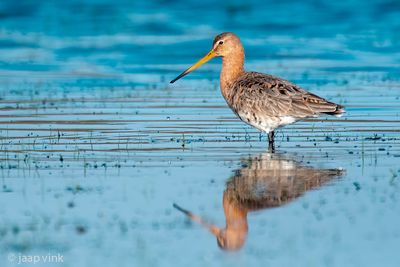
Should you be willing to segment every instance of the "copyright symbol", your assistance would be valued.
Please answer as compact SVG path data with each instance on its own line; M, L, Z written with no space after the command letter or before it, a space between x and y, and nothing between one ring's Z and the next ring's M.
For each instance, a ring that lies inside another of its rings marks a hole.
M8 254L8 259L10 262L14 262L16 259L16 255L12 253Z

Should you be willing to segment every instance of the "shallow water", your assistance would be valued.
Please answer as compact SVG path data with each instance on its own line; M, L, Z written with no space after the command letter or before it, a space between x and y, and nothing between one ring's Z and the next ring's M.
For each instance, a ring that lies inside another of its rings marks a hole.
M48 1L41 3L3 1L0 5L0 170L2 188L0 194L0 266L17 266L18 256L60 254L64 256L63 266L205 266L294 266L398 266L400 261L397 251L400 241L399 168L400 152L400 38L399 4L394 1L353 1L338 4L314 1L295 3L290 1L240 2L184 1L162 2L98 1ZM346 106L347 113L341 118L312 119L283 128L277 132L276 155L267 154L266 137L239 121L227 107L219 91L218 75L220 62L216 59L171 86L168 82L207 51L215 34L228 30L240 34L246 50L247 69L270 73L288 79L317 94ZM246 213L248 233L240 232L241 248L235 252L221 251L213 234L172 207L174 203L221 229L226 226L224 207L238 207L232 199L239 200L239 214ZM45 266L61 266L56 263L41 263ZM232 189L234 198L224 198Z

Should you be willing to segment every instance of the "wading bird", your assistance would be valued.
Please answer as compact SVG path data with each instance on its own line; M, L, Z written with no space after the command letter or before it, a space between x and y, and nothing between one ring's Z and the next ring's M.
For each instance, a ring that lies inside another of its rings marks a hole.
M245 56L243 46L240 40L234 33L227 32L216 36L213 42L211 50L200 60L170 82L173 83L197 68L211 59L215 57L222 57L222 68L220 76L220 85L223 96L229 106L238 117L246 123L268 134L269 143L269 147L273 149L274 135L274 129L287 125L308 117L316 117L327 114L328 115L340 116L345 112L343 106L336 104L309 92L286 80L267 74L252 72L246 72L244 69L244 60Z

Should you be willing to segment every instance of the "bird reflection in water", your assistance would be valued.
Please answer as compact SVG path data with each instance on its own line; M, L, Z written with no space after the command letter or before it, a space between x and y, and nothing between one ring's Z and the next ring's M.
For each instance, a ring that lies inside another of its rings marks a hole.
M315 189L325 184L335 178L342 176L344 172L342 169L322 169L305 166L288 156L283 154L264 153L257 156L251 157L244 161L241 169L236 170L234 175L227 181L225 189L223 193L223 206L226 220L226 224L225 228L220 228L207 222L200 217L181 207L174 203L174 207L184 213L192 220L206 227L212 234L216 236L219 247L224 250L238 250L242 248L245 242L248 232L248 226L247 215L249 212L281 206L297 198L309 190Z

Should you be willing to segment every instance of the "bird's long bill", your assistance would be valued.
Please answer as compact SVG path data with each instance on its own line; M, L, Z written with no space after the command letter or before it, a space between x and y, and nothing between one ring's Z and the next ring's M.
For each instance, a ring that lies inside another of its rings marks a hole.
M206 56L205 56L189 68L183 72L178 76L169 83L173 83L179 79L186 75L192 71L196 69L208 61L216 56L216 52L214 50L210 50L212 51L208 52Z
M175 208L183 213L189 218L193 221L198 223L208 229L208 231L212 233L214 236L218 236L220 234L221 230L216 226L210 224L206 222L201 218L200 217L195 215L189 211L181 207L174 203L173 206Z

